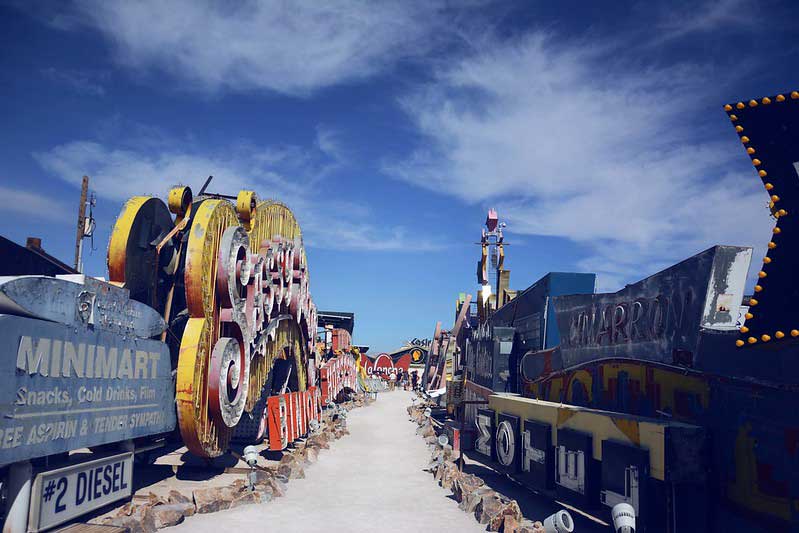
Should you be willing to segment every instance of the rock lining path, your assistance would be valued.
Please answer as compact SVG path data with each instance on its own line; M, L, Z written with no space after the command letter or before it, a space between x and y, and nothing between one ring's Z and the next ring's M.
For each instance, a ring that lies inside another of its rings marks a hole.
M321 450L318 462L306 468L306 478L290 480L287 495L265 504L247 505L216 513L189 517L181 525L163 530L168 532L233 533L268 531L329 533L359 531L411 532L432 531L485 532L485 527L476 522L471 514L462 512L448 491L439 487L428 472L422 470L428 466L430 454L422 438L415 434L417 425L409 422L406 407L411 404L411 392L383 392L371 406L351 411L348 417L349 435L331 443L331 450Z

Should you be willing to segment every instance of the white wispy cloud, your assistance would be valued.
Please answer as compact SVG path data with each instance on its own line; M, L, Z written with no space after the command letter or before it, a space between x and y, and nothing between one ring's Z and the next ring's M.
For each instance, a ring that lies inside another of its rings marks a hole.
M346 158L345 151L336 131L322 125L318 125L316 129L316 147L325 154L335 161L343 162Z
M534 32L517 41L486 41L475 54L456 61L438 72L435 81L401 102L423 136L422 147L405 159L386 164L387 170L415 185L460 198L467 203L495 204L514 232L562 237L583 244L591 253L577 266L599 272L603 288L640 277L716 242L762 247L767 241L772 222L765 207L766 197L753 172L728 173L729 163L743 158L732 139L702 140L693 133L694 117L709 89L701 65L651 66L629 60L622 64L602 55L604 50ZM719 108L717 121L727 120Z
M515 232L562 237L580 243L591 252L576 266L599 272L604 288L644 275L716 242L763 246L771 223L764 206L765 197L752 173L727 171L729 162L742 157L726 139L701 140L692 132L700 102L707 102L713 68L699 63L668 65L632 51L637 46L662 47L716 31L752 27L746 15L753 8L752 0L688 1L662 10L645 3L629 34L585 42L539 31L516 32L504 41L460 28L443 3L418 1L246 2L234 6L201 0L121 2L81 0L45 19L60 29L91 27L107 38L119 63L145 72L156 68L183 86L213 93L258 90L305 96L324 88L385 73L407 58L422 59L435 75L431 83L400 100L423 140L408 158L394 158L385 168L392 174L422 188L454 196L469 204L495 204ZM335 131L319 127L313 151L295 146L256 147L243 142L212 154L194 152L173 141L144 148L83 142L63 144L37 156L45 167L69 180L86 172L108 176L108 193L120 198L147 191L167 177L176 181L214 173L218 189L234 190L246 183L284 199L303 215L315 245L338 240L363 249L402 249L409 241L403 229L379 228L363 216L332 216L353 206L307 193L314 180L341 167L346 156ZM467 55L453 43L462 40L472 51Z
M73 215L64 203L40 192L28 191L18 187L13 188L0 186L0 196L3 200L0 204L0 212L17 215L32 216L48 220L65 222L73 217L77 217L77 203Z
M43 77L57 84L67 87L76 92L92 96L105 96L106 92L105 85L110 79L110 72L104 71L80 69L66 69L62 68L48 67L40 71Z
M102 33L113 44L117 58L123 64L141 69L157 68L184 82L185 86L212 92L263 89L294 95L306 95L320 88L369 77L394 65L399 61L422 54L436 41L434 28L444 28L447 21L442 2L416 0L367 1L355 0L285 2L280 0L250 1L232 4L207 0L147 0L135 2L107 2L100 0L79 0L68 10L58 10L58 17L50 14L45 20L58 27L90 27Z
M686 37L692 34L705 33L720 30L755 30L758 26L759 11L761 7L758 2L751 0L717 0L706 2L696 2L692 0L681 5L669 4L667 9L663 9L658 13L656 26L657 31L651 33L651 44L658 44Z
M84 174L90 175L92 189L101 197L121 202L134 195L151 195L164 198L172 184L185 183L197 190L208 174L215 177L208 190L225 193L246 189L255 190L263 198L277 199L290 207L299 220L308 244L320 248L380 251L414 251L434 249L432 244L411 239L404 227L379 226L369 222L369 210L338 198L320 195L315 186L321 177L343 164L339 152L333 149L333 133L321 133L314 148L284 145L264 148L245 142L240 142L211 153L186 148L181 150L175 140L166 143L167 149L158 150L147 144L141 147L114 147L90 140L69 142L32 155L43 168L64 181L77 185Z

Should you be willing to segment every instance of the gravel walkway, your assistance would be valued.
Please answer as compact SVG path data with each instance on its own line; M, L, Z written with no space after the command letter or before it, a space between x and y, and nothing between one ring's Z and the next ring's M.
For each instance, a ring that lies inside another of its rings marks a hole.
M406 409L411 403L411 393L403 391L383 392L371 406L353 410L348 416L348 428L351 434L331 443L331 450L321 450L318 462L306 468L306 478L289 481L287 495L265 504L248 505L216 513L190 517L181 525L164 530L170 533L188 532L235 533L268 531L333 533L341 531L410 532L432 531L485 532L485 527L478 524L471 515L461 511L449 493L436 484L429 473L422 471L427 466L430 455L423 440L415 434L416 424L409 423Z

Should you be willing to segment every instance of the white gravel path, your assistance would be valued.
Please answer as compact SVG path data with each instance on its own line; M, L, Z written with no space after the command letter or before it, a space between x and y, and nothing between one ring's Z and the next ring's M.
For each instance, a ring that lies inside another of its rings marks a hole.
M351 434L331 443L331 450L321 450L318 462L306 468L306 478L289 481L287 495L265 504L248 505L216 513L191 517L181 525L165 530L171 533L193 532L224 533L243 533L253 531L316 532L372 531L377 532L484 532L486 527L478 524L471 515L460 510L448 491L439 487L428 472L424 472L429 460L429 453L422 438L415 434L416 426L408 421L406 407L411 404L411 394L404 391L380 393L377 401L370 406L350 411L348 419L348 428Z

